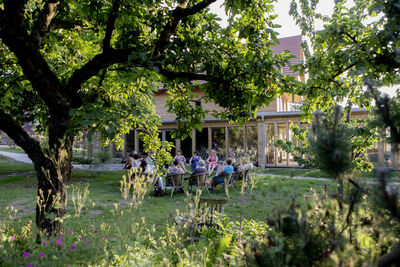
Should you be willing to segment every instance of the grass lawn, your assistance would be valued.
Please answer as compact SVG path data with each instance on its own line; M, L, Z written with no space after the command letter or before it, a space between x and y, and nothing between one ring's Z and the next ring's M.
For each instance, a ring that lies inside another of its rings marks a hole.
M17 146L13 147L7 146L0 146L0 151L8 152L17 153L25 153L22 148L21 148Z
M257 169L256 172L259 173L287 176L291 177L295 176L310 177L323 178L327 178L330 176L329 175L322 171L317 169L303 169L277 168L268 168L264 169ZM364 172L360 174L360 178L364 180L367 179L372 179L376 177L376 174L374 170L370 172ZM395 180L400 180L400 171L392 171L391 173L391 177Z
M207 236L204 242L192 244L188 243L187 238L182 239L186 234L168 226L175 226L174 220L178 211L181 213L188 210L188 204L193 195L187 196L182 193L175 193L171 199L167 191L167 196L161 197L154 197L152 192L144 198L143 202L137 210L130 209L120 193L120 180L125 171L101 172L77 171L72 174L71 182L67 188L68 194L68 208L65 216L63 241L66 245L59 251L53 239L46 242L53 244L49 247L35 247L34 235L31 235L32 256L26 259L21 256L23 251L16 251L10 246L7 251L15 253L8 263L16 259L24 266L31 262L31 257L39 265L48 266L63 265L68 264L72 266L111 266L118 265L125 266L160 265L165 258L174 266L180 261L181 253L188 253L186 257L204 257L214 257L218 247L218 238L213 241L212 236ZM230 199L224 207L227 223L232 222L235 226L240 219L251 226L252 221L263 222L272 214L272 209L276 211L289 205L294 197L300 203L304 203L304 195L311 195L311 188L321 193L325 183L330 194L336 192L336 184L330 181L310 180L300 180L276 176L272 177L253 172L252 177L254 182L253 190L246 189L243 199L238 192L230 191ZM11 205L18 210L14 219L6 223L14 229L27 229L30 221L35 222L36 189L37 183L34 173L0 179L0 212ZM85 184L89 184L89 194L80 217L75 216L75 211L72 199L73 187L78 186L82 188ZM203 196L213 198L226 198L223 186L219 186L209 195L204 191ZM39 253L45 253L45 258L39 258ZM209 262L208 266L214 266L218 262ZM240 191L240 181L239 181L235 187ZM0 224L2 219L7 217L0 214ZM259 224L252 229L252 231L257 231ZM199 258L192 259L195 263ZM72 246L76 252L71 252Z
M19 172L32 171L34 170L33 165L33 164L24 163L13 160L4 156L0 155L0 175L14 173Z
M293 197L298 197L301 202L304 195L309 194L311 188L321 191L325 182L321 181L297 180L280 177L271 177L256 175L253 191L247 189L242 200L239 192L230 191L231 200L225 205L225 212L229 219L234 221L239 220L241 212L244 219L265 220L271 208L283 207L289 204ZM83 213L93 220L98 216L101 221L113 219L104 217L107 212L103 212L116 203L120 206L125 206L125 201L122 197L120 190L120 180L125 171L104 172L100 174L85 171L73 172L71 185L82 184L89 184L89 196ZM36 188L37 183L34 174L29 174L0 179L0 210L8 206L13 206L19 210L19 215L33 220L34 216ZM167 197L154 197L152 192L144 200L142 205L139 209L140 216L144 216L149 224L161 225L167 222L172 223L177 210L185 211L187 196L182 193L174 193L173 198L168 197L170 190L167 189ZM226 198L223 186L218 186L216 190L209 195L205 191L202 196L214 198ZM72 215L74 210L71 198L72 187L68 187L69 198L68 205L68 212ZM332 182L328 182L328 189L333 192L337 186ZM240 181L235 187L240 191Z

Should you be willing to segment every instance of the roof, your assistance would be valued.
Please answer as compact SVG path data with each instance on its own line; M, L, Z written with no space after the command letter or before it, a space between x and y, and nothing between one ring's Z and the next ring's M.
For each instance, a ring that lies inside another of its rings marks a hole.
M280 43L279 44L272 47L274 54L278 54L284 52L282 51L288 50L294 57L289 60L291 64L292 65L293 65L297 64L303 60L301 45L302 41L302 36L300 35L296 35L298 36L292 36L278 39ZM293 73L289 66L284 66L283 69L283 74L289 76L298 76L298 73Z

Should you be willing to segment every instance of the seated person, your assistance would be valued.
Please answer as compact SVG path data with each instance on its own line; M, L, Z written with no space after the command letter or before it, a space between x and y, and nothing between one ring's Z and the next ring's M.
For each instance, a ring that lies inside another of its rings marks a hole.
M240 165L238 169L238 172L236 177L234 178L237 179L241 180L243 179L242 174L243 171L252 169L255 167L249 158L246 158Z
M191 176L199 174L202 174L207 173L207 169L205 167L205 162L202 160L200 160L197 165L196 169L191 173ZM189 183L192 183L193 185L197 185L197 181L195 180L192 181L190 178L192 177L189 177Z
M168 175L179 174L184 174L185 172L186 171L179 166L179 162L178 160L174 160L173 163L173 165L168 168L167 173L167 177L166 186L171 186L172 184L172 182L169 178L168 180Z
M215 189L215 188L218 184L222 184L224 183L224 179L221 175L220 177L221 174L226 174L233 173L234 171L232 164L232 161L229 157L226 161L226 165L221 166L217 171L217 175L212 178L211 187L210 189Z
M186 158L183 156L181 151L179 151L181 150L177 151L177 155L174 158L174 160L178 160L179 162L180 167L183 169L185 169Z
M215 150L211 150L211 152L209 158L207 160L208 164L209 162L208 169L208 173L210 176L216 167L217 169L219 158L218 160L218 156L216 154Z
M201 157L200 157L198 152L194 151L196 152L193 152L193 156L190 158L189 163L191 166L192 171L194 171L198 163L201 159Z
M192 171L191 176L193 175L206 173L207 171L207 169L205 167L205 162L202 160L200 160L197 165L197 166L193 172Z

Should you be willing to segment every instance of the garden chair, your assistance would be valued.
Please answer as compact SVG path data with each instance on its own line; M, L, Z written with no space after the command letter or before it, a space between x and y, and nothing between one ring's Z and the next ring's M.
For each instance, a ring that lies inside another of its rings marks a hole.
M235 185L235 180L233 174L234 173L224 173L226 174L222 174L219 176L224 178L224 185L226 190L229 188L227 187L232 187L236 192Z
M199 174L193 175L189 177L189 182L188 189L190 193L192 190L193 185L195 185L195 181L197 184L197 190L201 188L206 188L206 189L209 195L210 194L209 190L208 190L206 182L207 178L207 173L203 173L205 174Z
M183 186L183 180L184 174L171 174L173 175L169 175L165 178L167 178L171 179L172 183L171 197L172 199L173 194L176 189L180 189L184 191L182 192L185 192Z

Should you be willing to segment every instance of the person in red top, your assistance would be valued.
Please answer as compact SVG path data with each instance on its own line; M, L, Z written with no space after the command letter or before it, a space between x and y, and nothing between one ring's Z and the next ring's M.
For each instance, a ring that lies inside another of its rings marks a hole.
M208 164L208 173L211 177L212 172L217 168L218 164L218 156L216 154L215 150L211 150L210 156L209 156L207 160Z

